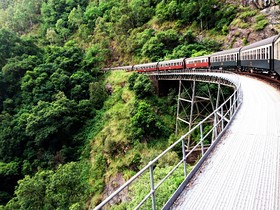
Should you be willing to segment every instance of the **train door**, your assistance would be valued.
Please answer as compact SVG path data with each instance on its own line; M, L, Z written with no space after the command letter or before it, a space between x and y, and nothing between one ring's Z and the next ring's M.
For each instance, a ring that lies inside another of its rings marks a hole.
M274 51L272 46L269 46L269 50L270 54L269 62L270 64L269 65L270 71L274 71Z

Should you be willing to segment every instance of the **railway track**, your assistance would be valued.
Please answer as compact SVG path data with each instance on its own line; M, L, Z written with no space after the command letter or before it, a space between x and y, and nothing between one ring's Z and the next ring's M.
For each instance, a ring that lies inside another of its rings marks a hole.
M269 84L279 90L280 90L280 80L275 79L265 75L255 73L243 72L237 72L237 74L242 75L248 76L250 77L257 78L257 79L265 82Z

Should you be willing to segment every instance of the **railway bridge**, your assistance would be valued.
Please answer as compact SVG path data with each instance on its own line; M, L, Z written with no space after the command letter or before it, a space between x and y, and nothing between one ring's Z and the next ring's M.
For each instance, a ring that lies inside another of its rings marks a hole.
M235 89L232 95L221 104L217 102L213 112L199 123L191 127L189 131L163 152L94 209L109 209L116 202L115 198L121 194L129 194L129 188L146 173L150 174L147 180L148 188L142 200L134 206L128 208L135 209L258 209L280 209L280 112L279 108L280 102L280 93L276 89L261 81L247 77L226 73L204 72L192 72L176 73L169 74L157 74L151 75L161 80L176 80L201 81L231 86ZM168 153L178 149L179 144L181 146L182 156L180 161L162 178L155 177L157 163ZM161 186L167 187L163 183L177 171L181 171L182 179L178 187L165 204L158 204L157 199ZM200 159L194 167L189 168L187 160L190 155L197 150L201 151ZM190 148L187 139L196 131L200 132L200 140ZM213 127L205 133L205 123L213 118ZM205 147L205 141L210 138L212 143L206 151ZM181 98L179 89L179 100L188 101L188 99ZM131 195L127 202L131 201L135 195ZM196 98L192 95L190 103ZM177 120L180 120L177 112Z

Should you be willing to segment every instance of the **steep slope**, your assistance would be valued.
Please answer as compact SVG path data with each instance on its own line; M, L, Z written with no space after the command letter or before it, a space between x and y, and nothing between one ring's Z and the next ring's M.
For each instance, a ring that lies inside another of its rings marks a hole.
M88 205L94 205L102 199L103 193L111 192L110 185L116 182L120 184L162 150L175 137L171 135L174 125L174 94L160 100L150 92L142 98L138 98L137 93L143 94L143 89L150 87L145 77L130 78L130 73L124 72L105 75L99 70L106 66L115 66L202 55L220 50L244 45L270 36L279 32L279 1L219 0L200 1L192 0L156 0L146 1L136 0L122 1L108 0L104 1L94 0L6 0L0 2L0 129L0 177L5 184L0 186L0 205L4 205L6 209L59 208L85 209ZM154 131L165 127L165 131L158 137ZM110 83L114 90L106 92L106 87ZM52 192L59 191L63 199ZM145 127L141 130L137 129L137 125ZM38 191L33 192L35 184ZM76 194L72 193L71 188L75 189ZM154 125L155 120L162 122ZM143 126L148 123L148 127Z

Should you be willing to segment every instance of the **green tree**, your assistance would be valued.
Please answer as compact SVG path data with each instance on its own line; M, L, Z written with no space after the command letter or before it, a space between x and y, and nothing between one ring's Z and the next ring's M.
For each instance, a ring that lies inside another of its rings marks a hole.
M79 206L85 208L86 198L86 192L88 188L84 179L87 177L83 175L84 170L82 164L77 162L72 162L67 164L59 166L56 171L49 170L37 172L33 177L29 176L25 176L25 178L19 181L19 184L15 191L16 197L11 200L6 206L7 209L69 209L72 205Z
M160 136L164 136L168 133L163 123L160 119L152 109L150 105L143 101L136 105L135 109L136 109L131 118L131 138L135 140L135 139L143 141L147 141L151 138L160 137Z
M146 0L132 0L131 2L130 0L129 6L131 9L131 14L130 16L133 21L133 26L135 27L139 27L141 26L150 20L153 16L155 12L154 8L150 7L150 1Z
M56 150L61 148L63 144L70 144L66 141L75 130L76 130L75 126L79 120L76 111L76 103L66 98L64 94L61 92L56 96L57 100L53 102L47 102L39 101L38 105L33 107L30 115L27 119L26 132L28 136L33 138L37 146L49 148L50 147L56 148ZM62 141L57 141L60 139Z
M49 182L46 189L46 204L43 206L48 209L68 209L74 204L78 204L84 208L88 193L88 189L87 184L85 179L84 181L83 171L83 164L75 162L71 162L64 165L60 165L54 174L50 178Z
M101 82L93 82L95 83L90 83L89 88L90 96L90 100L92 103L94 108L99 109L101 109L106 98L107 98L107 94L104 87Z
M135 85L134 83L133 89L135 92L137 98L140 99L144 98L148 96L152 95L153 91L153 89L151 81L146 75L142 74L135 80Z
M13 33L5 29L0 29L0 68L1 68L6 64L8 59L16 56L20 56L24 54L32 55L36 55L40 51L37 46L33 44L31 40L25 40L21 39L18 37Z
M14 1L11 3L8 2L10 1L6 1L6 4L2 1L0 2L5 4L5 6L1 7L4 8L1 13L3 14L0 18L0 22L2 22L2 27L4 27L8 28L14 32L18 34L21 34L29 32L34 26L35 25L39 23L40 11L40 10L43 0L23 0L21 1Z
M40 60L37 56L29 56L25 54L23 56L19 56L9 59L7 64L2 68L3 75L5 86L6 84L6 89L5 91L7 95L7 97L12 97L19 93L20 91L20 84L21 78L25 75L26 71L35 69L35 66L39 65L41 61Z
M68 25L72 28L77 29L83 22L83 12L80 6L79 7L79 4L77 8L74 7L69 14L68 19Z
M148 40L150 40L153 36L155 32L155 30L151 29L145 29L144 32L141 28L137 28L133 30L132 30L131 34L128 39L127 42L127 47L128 45L127 51L130 53L135 54L139 56L141 56L141 49L147 41Z
M163 1L157 5L156 10L156 16L160 22L162 22L168 20L175 20L179 18L180 12L180 7L177 3L176 0L172 0L168 3L166 3Z
M164 47L164 44L160 42L160 41L157 37L153 37L145 43L142 48L141 51L142 56L146 57L151 59L151 61L157 61L164 57L164 55L165 55L163 51Z
M0 177L2 181L2 183L0 187L0 205L6 204L12 197L14 189L15 184L16 186L17 181L20 177L19 168L19 163L14 161L8 163L0 162Z
M94 2L90 2L87 7L85 13L84 11L84 15L83 19L84 17L86 24L87 22L87 27L91 30L93 30L95 27L95 23L98 17L102 16L102 13L100 7L98 7L98 5Z
M7 209L35 209L44 207L44 206L46 202L46 188L50 180L51 175L53 175L53 171L43 171L36 173L34 177L27 176L23 179L19 181L19 184L15 191L15 193L16 197L11 200L7 205Z
M143 56L151 58L152 61L157 61L161 59L166 55L171 53L175 47L179 44L179 37L176 31L172 29L162 32L158 33L144 44L141 51Z

